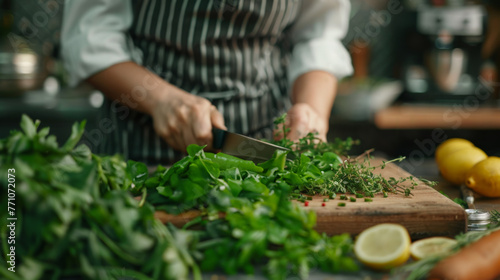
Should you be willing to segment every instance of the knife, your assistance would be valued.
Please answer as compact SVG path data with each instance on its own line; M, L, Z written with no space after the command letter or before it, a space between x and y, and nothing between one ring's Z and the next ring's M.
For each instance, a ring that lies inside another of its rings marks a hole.
M476 209L474 204L474 200L475 200L473 191L465 185L463 183L460 187L460 190L463 198L467 204L468 209Z
M239 134L216 128L213 128L213 145L214 149L223 151L223 153L247 160L250 160L256 163L260 163L269 160L273 155L276 150L290 151L290 149L262 141L243 135ZM293 153L289 153L286 158L293 159Z

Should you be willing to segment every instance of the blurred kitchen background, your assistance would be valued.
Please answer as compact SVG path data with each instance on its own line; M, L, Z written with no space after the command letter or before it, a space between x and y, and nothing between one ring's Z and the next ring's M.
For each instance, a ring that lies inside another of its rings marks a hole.
M432 159L435 146L446 138L457 137L467 138L490 155L500 155L500 106L498 68L499 55L486 57L482 53L489 22L496 15L486 12L486 1L448 0L352 0L351 24L344 42L352 56L356 74L340 83L338 96L332 112L330 138L338 137L359 139L361 144L353 149L353 154L375 147L377 154L388 157L405 156L410 160L406 169L414 173L425 173L423 162ZM97 122L97 111L103 100L102 94L84 85L77 88L68 88L66 74L59 57L60 29L64 0L0 0L0 138L6 137L11 129L18 128L21 114L25 113L42 121L42 126L49 126L61 143L68 137L72 122L87 119L87 137L99 137L92 134Z

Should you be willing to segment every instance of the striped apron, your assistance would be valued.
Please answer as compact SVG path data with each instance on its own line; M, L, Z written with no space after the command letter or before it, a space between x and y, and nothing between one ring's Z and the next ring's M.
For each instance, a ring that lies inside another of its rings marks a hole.
M229 130L259 138L272 138L273 119L286 111L290 106L286 68L290 47L286 39L287 28L294 22L301 5L301 0L132 0L134 4L134 21L129 32L135 46L143 52L143 65L170 83L186 91L210 100L224 116L225 123ZM171 163L181 158L184 154L173 150L154 132L151 116L130 110L126 115L112 106L112 102L107 100L103 107L104 116L112 120L116 128L110 136L105 139L102 152L108 154L121 153L127 158L152 164L164 164Z

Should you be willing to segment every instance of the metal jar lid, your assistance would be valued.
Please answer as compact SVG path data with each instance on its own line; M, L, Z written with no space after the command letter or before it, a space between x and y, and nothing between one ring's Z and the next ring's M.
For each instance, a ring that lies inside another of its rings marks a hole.
M468 220L471 221L486 221L490 220L491 216L491 215L489 212L481 210L473 209L465 209L466 212L468 216Z
M476 222L469 222L468 224L468 228L480 228L485 227L486 229L490 223L490 221L478 221Z

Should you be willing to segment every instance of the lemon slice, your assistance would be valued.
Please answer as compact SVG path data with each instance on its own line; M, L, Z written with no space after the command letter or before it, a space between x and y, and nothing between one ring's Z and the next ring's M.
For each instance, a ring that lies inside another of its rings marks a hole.
M424 259L425 258L445 254L450 251L454 245L458 242L454 239L443 237L430 237L413 242L410 247L410 253L412 258L416 260Z
M356 256L360 262L373 269L382 270L390 269L406 262L410 256L410 247L411 241L408 232L404 226L398 224L384 223L369 228L360 233L355 241L354 250Z

